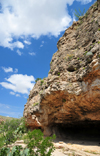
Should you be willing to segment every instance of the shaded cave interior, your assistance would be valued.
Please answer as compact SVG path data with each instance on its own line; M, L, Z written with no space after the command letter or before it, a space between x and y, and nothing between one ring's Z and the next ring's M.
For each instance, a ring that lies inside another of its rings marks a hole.
M73 140L74 141L88 141L93 142L95 143L93 144L98 143L99 147L100 145L100 121L91 121L85 120L87 121L83 121L67 124L55 124L52 126L53 132L56 136L57 138L65 140L64 139L67 141Z

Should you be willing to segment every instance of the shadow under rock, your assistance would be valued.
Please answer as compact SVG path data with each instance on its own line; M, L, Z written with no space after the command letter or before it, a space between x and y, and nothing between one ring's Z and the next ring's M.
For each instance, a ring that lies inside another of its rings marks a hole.
M74 144L89 145L100 146L100 122L94 121L96 122L85 121L84 122L69 124L64 125L58 124L52 127L53 129L53 133L57 134L56 135L56 138L54 142L58 142L62 141L66 143Z

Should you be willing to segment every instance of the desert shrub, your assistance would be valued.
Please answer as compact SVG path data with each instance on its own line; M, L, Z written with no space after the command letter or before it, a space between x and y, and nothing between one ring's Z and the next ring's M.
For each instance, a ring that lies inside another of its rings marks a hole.
M27 146L29 150L30 156L40 156L38 155L45 156L50 156L54 149L53 143L52 142L54 138L55 140L55 135L52 136L54 137L48 137L44 138L43 134L40 129L38 130L35 129L35 130L31 132L29 131L27 135L26 137L25 135L25 141L27 144Z
M0 150L0 156L30 156L29 151L29 149L23 149L22 146L14 146L11 151L10 148L4 147Z
M27 135L26 135L24 139L25 139L25 143L27 143L27 148L23 149L22 146L14 146L11 151L10 148L4 147L0 149L0 156L51 156L51 154L54 150L54 147L52 142L54 138L55 140L55 135L52 137L48 137L44 138L43 136L43 132L42 134L41 130L36 130L35 128L35 130L31 132L29 131Z
M7 156L10 151L10 148L4 147L1 149L0 150L0 156Z
M0 148L3 147L5 140L4 136L1 134L0 137Z
M6 143L6 145L11 143L22 137L22 134L26 132L27 130L25 124L25 122L23 118L19 119L17 119L7 120L0 125L0 130L2 137L3 142L2 145L5 143ZM0 141L1 143L1 138Z

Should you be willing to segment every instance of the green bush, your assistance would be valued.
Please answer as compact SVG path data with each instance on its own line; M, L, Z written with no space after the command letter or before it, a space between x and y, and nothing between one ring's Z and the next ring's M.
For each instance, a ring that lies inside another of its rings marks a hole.
M7 156L10 151L10 148L4 147L1 149L0 150L0 156Z
M5 140L4 136L1 134L0 135L0 148L3 147Z
M4 147L0 149L0 156L51 156L51 154L54 150L54 147L52 142L54 138L55 140L55 135L52 137L48 137L44 138L43 136L43 132L42 134L41 130L36 130L35 128L35 130L31 132L29 131L27 135L26 135L24 139L25 139L25 143L27 143L27 148L23 149L22 146L14 146L11 151L10 148Z
M22 146L14 146L11 151L10 148L5 147L0 150L0 156L30 156L29 151L29 149L23 149Z
M55 140L55 135L52 136L54 137L48 137L44 138L43 136L43 132L42 134L41 130L36 130L35 128L35 130L31 132L29 131L27 136L25 136L25 141L28 145L27 146L29 150L30 156L40 156L38 155L45 156L50 156L54 149L53 143L52 142L54 138Z
M4 144L5 142L6 144L6 145L14 142L18 139L22 137L22 134L26 132L27 130L25 126L25 122L23 118L19 119L17 119L7 120L0 125L0 131L2 138L0 139L0 146L1 148ZM1 143L2 139L3 141L3 143Z

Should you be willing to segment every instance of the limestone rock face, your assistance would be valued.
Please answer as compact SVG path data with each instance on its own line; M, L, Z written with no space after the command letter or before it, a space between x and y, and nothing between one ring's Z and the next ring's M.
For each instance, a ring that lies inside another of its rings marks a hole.
M31 91L27 102L24 109L24 117L26 118L27 124L31 129L37 128L41 128L45 135L51 135L56 129L57 125L62 125L73 124L79 122L83 122L87 121L92 122L100 121L100 1L97 1L94 5L90 7L86 14L80 18L78 22L73 22L72 26L67 29L64 34L59 40L57 44L58 51L53 55L50 65L50 70L47 78L37 81L34 87Z

